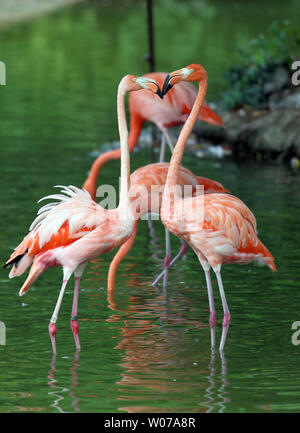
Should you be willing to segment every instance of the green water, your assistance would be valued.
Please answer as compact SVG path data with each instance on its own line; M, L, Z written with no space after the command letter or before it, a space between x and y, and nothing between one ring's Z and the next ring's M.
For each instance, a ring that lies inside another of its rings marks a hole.
M199 160L186 154L183 164L198 174L217 179L248 204L257 217L260 238L275 256L278 273L252 265L223 267L223 280L232 317L224 357L211 352L208 322L208 303L204 276L192 252L170 272L167 303L160 288L152 288L151 282L161 269L164 250L163 229L159 223L154 224L156 239L150 237L146 222L141 223L134 248L120 267L116 287L115 299L107 299L106 286L107 269L113 254L104 255L89 265L82 281L79 303L79 320L82 351L77 356L69 323L72 301L72 280L67 289L58 322L57 357L53 359L47 328L61 285L61 269L53 268L44 273L23 298L17 295L25 276L10 281L6 270L1 271L0 319L6 325L6 346L0 346L0 412L52 412L128 412L233 412L300 411L300 347L292 344L292 322L300 320L299 263L300 249L296 238L299 228L300 178L283 166L229 161ZM147 65L142 59L146 49L143 2L120 2L90 3L62 9L50 15L0 31L0 58L7 64L7 87L1 87L0 127L1 185L0 195L2 223L0 253L2 263L26 233L38 209L37 200L53 191L52 186L58 184L81 185L92 161L90 152L117 138L115 103L116 87L121 76L127 72L139 74L147 72ZM299 23L299 10L294 2L215 2L192 2L186 7L180 2L162 1L155 13L156 22L157 70L170 70L197 61L207 66L210 78L208 100L216 98L223 84L221 69L235 60L237 44L264 31L274 19L288 18ZM118 184L119 164L116 160L103 170L100 182ZM150 161L150 151L144 150L133 154L132 170ZM215 289L218 326L216 336L220 339L222 314L221 302ZM179 247L177 239L172 238L173 253Z

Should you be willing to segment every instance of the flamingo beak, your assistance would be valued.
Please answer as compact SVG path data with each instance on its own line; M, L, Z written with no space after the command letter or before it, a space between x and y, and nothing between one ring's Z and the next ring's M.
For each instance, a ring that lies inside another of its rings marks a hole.
M164 96L173 86L183 80L183 75L182 70L177 70L179 71L175 71L167 75L163 86L163 90L162 92Z
M170 84L170 81L172 77L168 74L164 82L162 93L164 96L173 86L174 85Z
M155 93L162 99L163 99L164 95L161 90L158 84L157 85L157 89Z

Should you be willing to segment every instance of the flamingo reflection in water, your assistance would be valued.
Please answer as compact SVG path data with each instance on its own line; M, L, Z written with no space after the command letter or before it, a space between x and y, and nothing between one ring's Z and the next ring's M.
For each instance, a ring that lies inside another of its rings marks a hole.
M73 360L70 369L71 374L70 383L70 388L63 386L59 386L59 381L56 377L56 355L57 354L53 353L48 374L48 384L51 390L47 394L53 398L53 402L50 406L56 409L60 413L70 412L63 409L62 406L66 407L67 396L71 397L71 403L72 407L75 412L80 412L79 403L79 399L76 395L76 389L78 385L79 381L79 375L77 370L80 365L79 361L80 351L76 350L74 354Z
M196 319L191 319L190 314L193 303L189 298L181 293L173 295L172 299L165 303L165 296L154 289L149 294L149 287L140 283L131 279L131 287L137 289L139 296L129 296L125 311L118 307L113 291L107 291L107 299L113 314L107 319L115 331L116 327L120 334L120 340L114 349L123 352L121 366L123 371L121 380L116 383L121 386L119 400L130 402L130 405L123 405L117 409L131 413L150 412L164 412L172 409L172 404L180 404L181 410L196 412L222 412L226 409L226 405L230 400L227 389L229 382L227 378L227 367L224 353L220 352L221 367L219 371L216 349L209 350L203 341L204 352L199 352L199 344L195 345L195 352L191 353L192 344L185 330L189 327L196 327L198 331L209 326ZM148 402L152 400L154 395L159 395L160 405L155 407ZM188 393L190 402L192 395L194 402L184 407L184 397ZM134 393L138 389L138 396Z
M198 333L207 328L207 324L198 320L197 314L190 315L194 305L189 296L180 292L173 294L171 301L154 288L145 283L141 283L141 276L138 271L136 261L127 264L131 270L130 280L125 286L139 295L129 295L126 288L126 300L123 298L122 307L118 302L119 292L107 291L107 304L111 311L107 321L118 342L114 349L122 353L122 359L116 368L121 371L121 378L117 382L119 389L117 398L120 402L118 409L129 413L152 412L163 412L170 408L170 402L179 403L184 410L196 412L223 412L229 402L227 368L224 353L220 352L219 360L215 350L209 351L205 341L195 344L195 351L191 353L191 341L186 330L195 328ZM59 412L65 412L68 404L72 404L72 409L77 412L82 410L78 393L78 384L82 382L86 372L80 366L79 351L75 351L73 360L68 360L70 375L67 383L57 378L56 355L54 353L48 376L49 394L53 399L52 406ZM106 291L95 287L103 280L103 258L99 258L92 263L89 269L82 295L86 298L84 303L94 310L95 317L91 314L81 318L82 321L103 323L103 319L98 316ZM193 397L192 402L188 407L184 407L183 395L188 394ZM149 403L155 393L161 400L161 404L155 407ZM103 336L99 332L98 341L102 341ZM102 398L98 395L93 397Z

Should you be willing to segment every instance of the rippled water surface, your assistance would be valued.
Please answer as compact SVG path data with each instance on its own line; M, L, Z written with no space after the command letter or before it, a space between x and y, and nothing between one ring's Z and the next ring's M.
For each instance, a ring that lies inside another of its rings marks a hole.
M48 327L61 282L61 269L53 268L44 273L23 298L17 295L25 276L10 281L6 270L1 271L1 292L0 319L6 325L6 346L0 346L0 412L29 412L36 411L59 412L144 412L237 412L300 411L300 347L292 344L292 322L300 320L299 261L299 242L300 178L283 166L218 160L202 160L186 155L183 164L200 175L216 179L247 203L257 217L260 238L275 256L278 273L252 265L223 267L223 280L232 318L224 356L211 352L208 322L208 302L204 276L192 251L170 273L167 300L161 289L150 286L154 276L161 271L164 250L163 229L159 222L154 225L155 237L150 236L146 222L141 223L135 245L119 271L114 298L107 298L106 281L108 267L113 254L104 255L89 265L82 280L79 303L79 320L82 351L76 355L69 323L72 300L72 280L67 289L58 322L57 358L52 358ZM26 232L38 208L37 199L52 192L52 186L58 184L81 185L93 159L90 153L105 143L116 139L115 91L119 77L128 72L143 73L148 69L140 60L145 51L144 28L141 21L143 9L136 1L114 8L109 1L101 8L86 5L63 9L51 15L1 30L1 56L7 63L7 86L1 88L0 126L1 154L1 229L0 257L3 262ZM231 11L216 8L216 1L197 11L209 30L219 22L222 29L239 16L232 38L256 36L260 24L250 3L241 11L233 1ZM164 56L165 32L179 20L175 7L173 14L169 13L164 29L157 30L164 44L158 51L158 69L170 70L201 58L181 47L175 61L175 47ZM196 42L211 72L211 84L219 85L218 65L206 50L202 50L201 25ZM216 62L221 62L235 43L217 33L210 43L221 53ZM119 164L117 160L104 168L100 182L118 184ZM132 170L150 161L150 151L143 149L132 156ZM217 338L221 332L222 308L214 278L217 320ZM265 24L282 14L279 2L278 13L266 7ZM285 16L296 19L295 15L290 2L285 5ZM182 7L181 12L194 23L195 12ZM172 237L173 254L179 247L179 241ZM248 13L248 28L242 31ZM165 13L169 6L164 2ZM209 95L215 97L213 88Z

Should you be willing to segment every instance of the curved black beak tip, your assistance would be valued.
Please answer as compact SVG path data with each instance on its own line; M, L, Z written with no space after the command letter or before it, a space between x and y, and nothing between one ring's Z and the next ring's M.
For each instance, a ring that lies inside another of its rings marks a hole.
M162 100L164 96L159 86L158 87L156 93Z
M162 93L164 95L174 86L169 83L171 78L169 74L168 74L164 82Z

